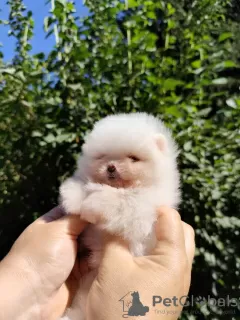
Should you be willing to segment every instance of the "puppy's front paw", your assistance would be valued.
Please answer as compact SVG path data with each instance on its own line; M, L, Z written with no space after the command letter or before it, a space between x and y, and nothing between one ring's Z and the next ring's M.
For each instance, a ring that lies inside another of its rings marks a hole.
M97 224L100 223L103 217L103 216L101 213L101 209L97 204L96 199L97 201L96 197L92 197L90 194L84 201L81 208L81 219L93 224Z
M91 183L86 186L89 191L89 193L86 198L83 202L81 210L81 218L91 223L96 224L104 221L104 217L106 216L107 211L108 211L113 198L113 188L111 188L105 185Z
M111 187L106 185L98 185L101 187L98 189L95 188L95 192L90 193L83 202L81 210L81 215L82 219L94 224L101 224L108 220L114 207L119 203L119 197L117 189Z
M62 184L60 188L60 203L66 212L66 213L75 214L80 214L82 204L84 197L84 192L83 187L80 181L74 178L70 178L65 181Z

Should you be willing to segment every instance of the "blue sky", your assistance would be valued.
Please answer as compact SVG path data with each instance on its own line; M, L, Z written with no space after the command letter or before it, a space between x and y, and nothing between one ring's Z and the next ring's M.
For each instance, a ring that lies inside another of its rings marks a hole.
M50 9L50 4L45 4L46 0L23 0L26 7L33 12L33 17L35 21L34 37L31 43L33 47L32 53L43 52L49 52L54 44L54 36L45 39L45 34L43 29L43 25L44 17L47 16ZM14 47L14 40L12 37L8 37L8 27L0 25L0 41L3 45L4 60L9 61L13 57ZM88 12L86 7L84 7L81 0L76 0L76 7L78 15L82 17L83 16L87 15ZM6 20L8 19L9 9L6 4L6 0L1 1L5 3L0 6L1 11L0 12L0 19Z

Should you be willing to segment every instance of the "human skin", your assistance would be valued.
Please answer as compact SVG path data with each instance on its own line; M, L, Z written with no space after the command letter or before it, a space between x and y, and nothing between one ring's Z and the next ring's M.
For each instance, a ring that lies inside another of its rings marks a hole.
M68 304L70 304L80 276L84 268L84 264L77 259L77 237L82 232L86 225L86 223L80 220L79 216L69 215L64 216L60 208L56 207L48 213L38 219L28 226L16 241L8 254L0 264L0 319L17 320L46 320L53 320L57 319L61 316Z
M80 278L87 270L85 262L77 260L77 237L84 230L86 223L80 220L79 216L69 215L63 217L60 208L55 208L47 214L38 219L27 228L16 241L9 253L0 264L0 319L17 320L25 320L32 319L41 320L54 320L59 318L63 313L66 307L70 305ZM156 224L157 246L151 255L144 257L132 257L126 244L114 236L106 236L105 241L103 260L100 267L98 276L92 286L89 294L87 306L87 320L108 320L122 318L120 298L129 291L139 291L142 302L150 307L152 295L160 295L166 297L186 295L189 289L192 262L194 254L194 233L191 227L182 222L179 215L174 209L162 208L157 211L158 219ZM175 315L161 316L148 312L148 319L177 319L182 307L177 307Z
M87 320L118 320L122 319L123 312L122 307L122 303L118 301L129 292L138 291L140 295L140 300L144 306L149 306L149 312L144 316L140 319L157 320L163 319L174 320L178 319L183 307L179 302L177 306L172 305L167 307L162 304L158 304L154 308L152 302L154 295L160 296L164 298L171 298L175 297L180 298L187 295L190 287L192 264L195 250L194 231L189 225L181 221L179 213L173 209L163 207L158 210L158 218L155 228L157 239L157 245L151 254L147 256L137 257L133 257L128 248L127 244L114 236L106 236L103 258L97 277L92 286L88 297L87 312ZM140 317L131 317L131 319L137 319Z

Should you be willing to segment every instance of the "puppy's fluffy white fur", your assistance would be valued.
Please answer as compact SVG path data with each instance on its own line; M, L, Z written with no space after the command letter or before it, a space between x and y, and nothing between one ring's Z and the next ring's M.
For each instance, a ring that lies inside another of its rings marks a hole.
M82 149L82 154L79 159L77 169L73 176L65 181L60 188L60 194L61 204L67 213L80 215L85 220L93 224L85 232L83 239L84 245L92 251L89 262L93 270L80 286L73 305L67 312L65 319L78 320L84 318L87 293L96 274L101 258L101 230L105 229L107 232L119 235L128 241L132 254L136 256L148 254L155 245L155 238L153 230L153 225L156 219L156 208L162 205L176 207L180 201L179 184L179 177L176 160L178 151L170 132L159 119L144 113L111 115L97 122L91 132L87 137Z

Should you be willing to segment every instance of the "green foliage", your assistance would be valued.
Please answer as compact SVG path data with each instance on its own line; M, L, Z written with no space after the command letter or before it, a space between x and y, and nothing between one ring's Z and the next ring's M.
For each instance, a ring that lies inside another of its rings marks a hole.
M35 216L43 213L57 203L57 189L60 181L74 170L75 159L80 150L84 136L96 120L110 113L145 111L160 116L173 131L181 150L179 162L182 180L183 200L181 211L183 218L195 228L197 249L191 291L196 296L224 297L228 294L237 296L240 261L239 253L240 201L240 147L239 45L240 41L236 15L232 13L232 6L237 3L221 0L173 1L106 0L98 1L85 0L91 14L81 20L76 14L74 2L62 0L52 1L52 9L49 16L44 21L46 36L54 33L56 44L48 56L43 53L30 55L34 24L31 14L20 0L8 1L10 8L9 21L2 22L10 27L10 36L17 38L16 54L12 62L6 63L0 59L0 142L1 146L0 161L0 201L2 230L0 234L2 256L6 253L14 239ZM220 307L206 306L199 307L199 315L183 313L183 319L236 319L232 316L223 314Z

